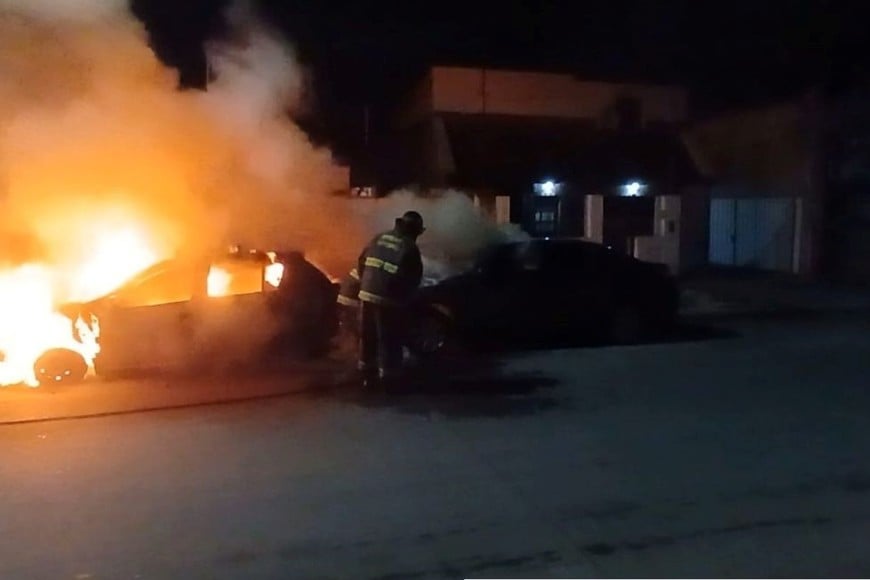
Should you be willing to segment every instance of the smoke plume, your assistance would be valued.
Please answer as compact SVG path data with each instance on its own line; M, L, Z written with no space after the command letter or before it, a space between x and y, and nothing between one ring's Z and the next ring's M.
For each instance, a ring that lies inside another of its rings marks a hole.
M158 233L161 254L210 248L231 242L261 246L319 247L323 254L333 253L352 232L333 227L336 213L345 212L329 194L343 186L343 176L328 151L315 148L285 113L299 102L303 80L293 52L280 39L251 19L237 20L231 44L210 46L210 57L218 78L207 92L177 91L177 74L161 64L148 46L145 32L120 1L63 2L3 1L0 22L0 174L4 209L0 231L30 234L42 246L47 260L63 264L90 250L85 233L93 223L141 220Z
M306 77L290 44L258 19L247 3L234 5L228 12L230 35L206 48L215 78L206 91L177 91L177 73L161 64L148 45L146 33L123 0L0 0L0 199L4 200L0 231L5 236L26 234L33 238L27 256L40 246L48 259L63 264L92 249L85 234L92 223L143 219L159 233L160 253L218 247L226 243L304 250L334 271L350 263L362 243L378 229L389 227L394 217L410 207L420 210L429 223L428 247L463 254L491 238L493 232L462 194L449 193L433 201L403 193L373 204L351 202L332 193L347 187L346 173L336 166L329 151L314 146L287 114L300 108Z
M418 241L424 259L425 273L428 278L437 280L463 270L471 265L481 250L489 245L501 242L526 239L527 235L517 227L508 225L498 225L477 209L469 196L457 190L446 190L423 197L410 191L399 191L376 201L368 208L362 207L370 231L392 228L394 218L411 209L421 212L427 230Z

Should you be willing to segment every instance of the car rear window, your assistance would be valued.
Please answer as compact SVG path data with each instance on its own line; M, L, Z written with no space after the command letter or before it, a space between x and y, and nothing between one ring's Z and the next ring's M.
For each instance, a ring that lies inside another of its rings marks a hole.
M546 245L543 251L545 270L566 276L587 276L600 274L613 267L615 262L614 257L606 248L592 244L573 242L555 243Z

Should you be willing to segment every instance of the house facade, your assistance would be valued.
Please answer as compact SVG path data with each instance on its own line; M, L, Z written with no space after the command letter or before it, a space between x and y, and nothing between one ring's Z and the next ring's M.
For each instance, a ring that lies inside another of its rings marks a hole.
M689 95L682 87L587 81L571 75L472 68L432 67L396 116L392 149L388 152L387 187L415 185L423 189L454 187L470 193L482 209L502 221L513 221L535 236L589 237L627 253L640 254L681 267L681 257L692 259L691 246L700 243L682 235L681 218L695 207L681 198L702 182L679 134L689 117Z
M812 94L785 103L732 113L699 123L683 132L694 162L709 183L707 220L708 262L715 265L758 268L850 283L870 284L870 107L866 90L832 97Z

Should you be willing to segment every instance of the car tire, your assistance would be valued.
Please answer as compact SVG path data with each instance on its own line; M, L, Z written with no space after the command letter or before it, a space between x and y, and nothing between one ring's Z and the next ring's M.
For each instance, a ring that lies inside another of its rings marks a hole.
M645 333L645 327L644 320L639 311L635 307L626 306L618 309L612 314L609 325L608 332L608 339L610 343L624 345L634 344L641 340Z
M49 350L40 356L34 364L33 369L36 379L41 386L60 385L68 385L80 382L85 378L88 368L86 360L79 353L69 349L58 348Z
M431 310L424 312L417 317L414 328L411 334L408 346L409 350L417 357L427 357L444 352L452 346L453 340L453 328L449 318L437 311Z

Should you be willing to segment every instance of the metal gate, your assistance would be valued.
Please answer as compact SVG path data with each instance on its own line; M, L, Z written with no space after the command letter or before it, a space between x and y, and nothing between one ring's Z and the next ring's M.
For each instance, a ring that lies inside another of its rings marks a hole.
M747 267L788 272L794 271L795 203L794 198L713 198L710 207L710 231L709 260L711 264Z

